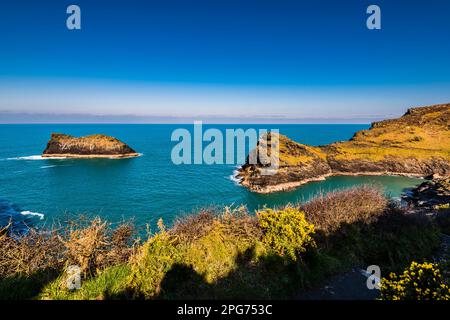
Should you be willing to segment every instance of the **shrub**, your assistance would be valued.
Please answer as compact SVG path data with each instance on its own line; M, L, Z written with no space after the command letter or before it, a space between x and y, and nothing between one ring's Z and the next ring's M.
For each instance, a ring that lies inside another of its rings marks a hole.
M255 217L250 216L244 208L231 209L226 208L224 213L219 214L211 210L203 210L199 215L189 216L176 222L172 228L166 231L162 223L159 224L160 231L151 237L138 251L131 259L132 271L130 283L130 288L136 296L143 296L147 298L152 298L162 295L170 296L174 292L162 292L161 284L166 277L169 271L172 271L170 277L181 276L179 270L191 270L209 284L213 283L224 277L237 268L236 259L259 241L261 237L261 233Z
M161 226L160 231L147 240L131 258L131 269L130 288L137 296L152 297L158 294L160 290L160 285L166 273L177 263L181 261L182 257L181 251L176 245L177 239L164 230Z
M357 222L362 222L368 224L374 222L382 214L388 205L388 201L380 189L366 185L319 195L303 205L302 208L306 215L307 220L313 224L316 228L327 234L338 230L342 224L351 224Z
M111 230L111 226L97 217L93 219L87 227L78 224L74 224L71 229L67 231L62 241L65 247L65 253L68 264L74 264L80 267L81 272L87 277L89 275L94 275L100 270L112 265L120 264L126 262L134 249L131 240L133 233L133 227L129 224L122 224Z
M38 232L35 230L31 230L24 236L17 238L10 236L6 230L0 230L0 279L15 276L22 276L29 277L35 273L42 270L53 271L61 269L64 264L63 246L56 232L57 231L47 232Z
M436 215L436 221L442 233L447 234L445 235L450 235L450 209L446 208L442 209L437 210Z
M314 226L306 221L304 212L292 207L286 207L286 208L276 211L269 209L257 212L257 216L260 227L263 229L263 236L262 241L280 255L287 257L295 261L299 253L305 252L307 247L315 244L312 235L314 232Z
M213 223L216 218L215 213L211 210L202 210L197 214L193 214L176 220L173 226L169 231L169 233L177 237L180 242L190 243L198 239L207 234L212 227Z
M219 222L226 233L249 241L259 240L261 236L261 231L255 217L250 215L245 207L241 206L236 208L225 207L225 211L217 211L213 209L202 210L198 213L176 220L172 228L168 231L171 235L176 236L179 242L189 244L209 234L209 232L217 226L217 222Z
M413 260L428 258L439 248L441 241L437 227L426 215L410 214L404 208L389 206L373 223L357 222L350 224L342 224L339 229L325 237L318 237L317 242L321 249L345 262L349 267L357 265L361 266L375 264L382 266L384 270L395 271L401 270Z
M242 234L238 234L230 232L231 228L236 232L240 229L239 224L232 226L217 219L208 233L194 242L188 245L185 257L184 262L204 278L206 282L211 283L225 276L238 267L237 266L236 260L239 255L243 254L252 247L253 247L259 238L250 238L246 236L244 228Z
M409 268L404 271L400 276L391 272L389 279L382 279L381 284L381 300L450 300L450 288L445 282L440 270L437 264L429 263L424 263L420 264L416 262L412 262Z

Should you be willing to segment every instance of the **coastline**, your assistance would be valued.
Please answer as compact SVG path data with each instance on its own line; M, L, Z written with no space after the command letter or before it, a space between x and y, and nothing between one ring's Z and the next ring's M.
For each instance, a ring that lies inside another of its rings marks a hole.
M239 174L235 176L239 181L239 185L246 187L251 191L260 194L267 194L279 192L289 191L294 189L300 186L310 182L317 182L326 180L328 177L337 176L401 176L419 178L423 179L427 176L420 174L397 172L333 172L331 173L325 174L317 177L305 179L299 181L295 181L277 184L263 187L255 188L251 186L242 183L242 178L239 177Z
M67 154L42 154L42 158L82 158L86 159L99 158L118 159L129 158L139 157L143 155L139 153L116 154L73 154L69 153Z

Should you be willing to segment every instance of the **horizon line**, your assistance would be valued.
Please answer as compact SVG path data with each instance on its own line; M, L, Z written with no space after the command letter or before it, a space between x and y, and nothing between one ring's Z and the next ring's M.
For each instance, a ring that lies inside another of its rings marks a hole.
M157 115L116 115L112 114L108 115L61 113L38 113L22 112L0 111L0 124L187 124L191 124L198 120L207 125L218 124L370 124L374 122L394 117L396 115L363 115L343 117L301 117L297 116L291 117L283 115L263 115L259 116L247 115L236 115L232 116L220 115L203 115L181 116Z

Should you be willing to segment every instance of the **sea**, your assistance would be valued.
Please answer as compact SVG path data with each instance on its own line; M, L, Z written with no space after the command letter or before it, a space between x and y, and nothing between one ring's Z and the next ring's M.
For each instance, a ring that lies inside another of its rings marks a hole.
M308 183L292 191L269 194L256 194L239 185L234 175L239 164L174 164L171 157L172 150L178 142L170 139L176 129L186 129L194 136L194 124L6 124L0 126L0 228L10 223L17 230L33 227L53 226L78 217L89 217L98 216L112 223L131 220L137 228L153 229L160 217L168 227L177 219L205 208L237 207L244 205L252 212L264 207L274 207L307 201L318 194L365 184L378 185L390 198L399 199L402 193L421 183L421 179L395 176L344 176L330 177L324 181ZM116 137L140 153L140 157L125 159L48 159L40 157L50 137L53 132L80 136L99 133ZM214 125L203 125L203 131L214 127L224 133L228 129L278 129L280 133L298 142L316 146L350 139L356 131L369 128L369 124L308 124ZM248 145L248 150L255 146Z

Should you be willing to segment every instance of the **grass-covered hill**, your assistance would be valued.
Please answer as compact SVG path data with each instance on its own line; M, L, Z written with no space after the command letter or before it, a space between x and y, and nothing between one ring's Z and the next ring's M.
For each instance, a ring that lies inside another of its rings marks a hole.
M349 141L337 142L329 145L316 147L309 146L295 142L284 136L280 135L279 151L280 167L277 173L270 176L261 174L261 165L246 164L240 170L239 176L243 185L254 191L264 193L289 189L309 181L323 179L330 175L349 174L387 174L425 176L434 175L444 177L450 176L450 103L425 107L411 108L402 117L373 123L370 129L357 132ZM265 150L267 143L260 143L258 147L261 153L271 153Z

